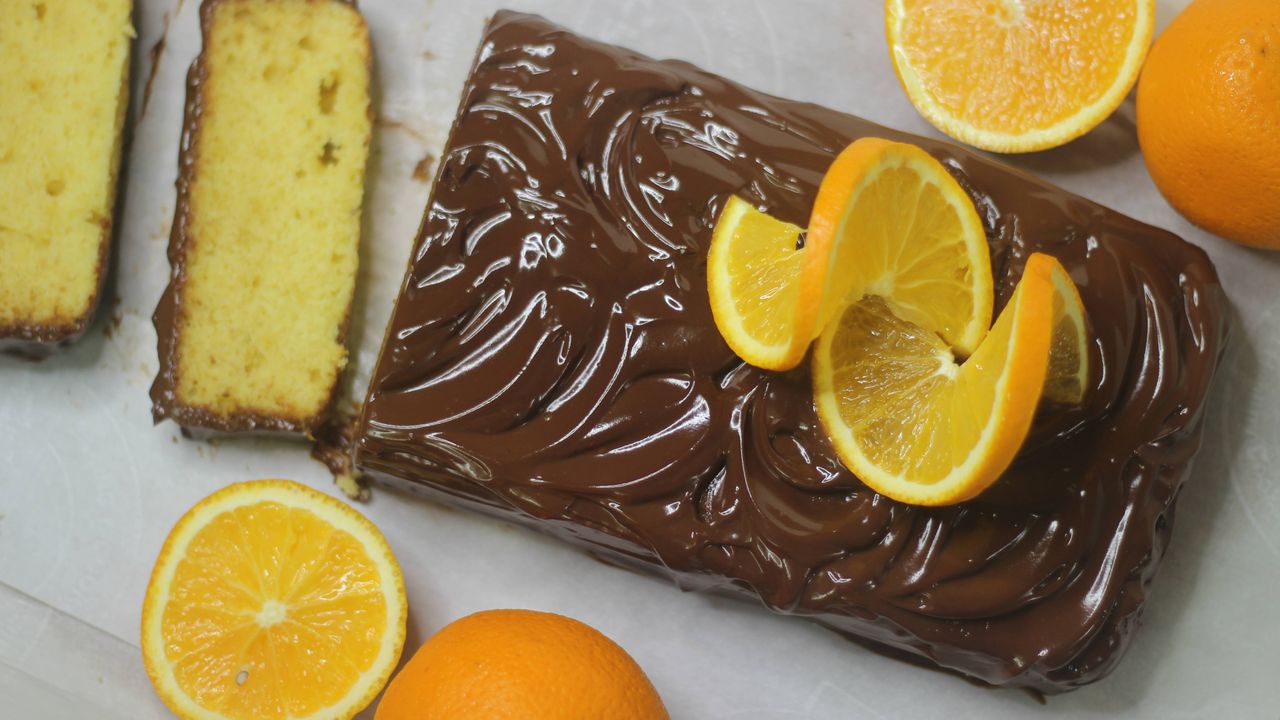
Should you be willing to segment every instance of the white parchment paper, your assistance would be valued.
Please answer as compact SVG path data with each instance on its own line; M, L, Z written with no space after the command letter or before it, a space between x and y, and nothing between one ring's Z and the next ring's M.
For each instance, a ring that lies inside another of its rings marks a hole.
M1064 148L1008 161L1147 222L1171 229L1209 250L1236 309L1232 339L1209 411L1203 450L1181 500L1170 551L1153 589L1144 624L1126 659L1109 679L1041 706L1022 693L981 690L957 679L884 659L805 622L775 617L750 604L682 593L664 582L606 567L555 540L383 491L361 508L385 531L405 570L411 604L410 643L415 645L444 624L473 610L525 606L573 615L608 633L632 653L651 676L676 718L1014 718L1027 717L1280 718L1280 255L1241 249L1194 228L1169 208L1150 181L1137 148L1132 98L1101 128ZM216 445L183 440L174 425L152 426L147 390L158 365L150 317L167 277L165 250L172 214L186 69L198 50L197 0L139 0L134 140L129 154L125 214L103 321L75 348L39 365L0 357L0 693L17 704L15 717L166 717L143 675L136 648L142 596L155 555L173 522L197 499L235 480L286 476L336 494L329 476L301 444L261 440L226 441ZM485 17L501 6L538 12L577 31L657 56L682 58L765 91L820 103L912 132L937 135L913 110L895 80L885 47L881 0L362 0L376 46L379 121L370 172L361 281L353 329L354 386L363 391L430 187L412 171L440 154ZM140 113L151 48L163 37L150 102ZM1158 28L1166 25L1187 0L1158 0Z

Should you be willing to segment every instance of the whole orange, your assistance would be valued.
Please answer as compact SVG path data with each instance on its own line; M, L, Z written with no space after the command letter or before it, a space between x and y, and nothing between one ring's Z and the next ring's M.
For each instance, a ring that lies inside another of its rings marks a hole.
M1280 250L1280 0L1194 0L1158 38L1148 57L1138 85L1137 122L1141 148L1152 177L1168 201L1189 220L1222 237L1251 246Z
M619 646L596 630L576 620L555 614L522 610L492 610L471 615L447 625L424 644L391 682L376 712L376 720L665 720L669 717L658 694L638 664Z

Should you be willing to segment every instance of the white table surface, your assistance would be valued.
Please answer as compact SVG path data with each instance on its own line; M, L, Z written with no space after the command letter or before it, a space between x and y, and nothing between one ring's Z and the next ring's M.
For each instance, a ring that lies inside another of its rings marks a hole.
M614 637L645 667L676 718L1008 718L1023 717L1280 718L1280 290L1280 256L1232 246L1193 227L1168 208L1151 183L1137 149L1132 98L1099 129L1066 147L1011 162L1138 218L1172 230L1209 250L1235 307L1235 327L1206 421L1203 451L1181 500L1171 548L1129 655L1109 679L1040 706L1020 691L991 691L879 657L805 622L770 615L751 604L679 592L664 582L610 568L535 533L386 492L361 507L387 534L407 575L412 646L464 613L495 607L531 607L576 616ZM148 718L168 716L149 688L136 647L142 596L155 554L173 522L196 500L232 481L285 476L335 494L330 477L301 444L257 439L212 444L183 440L173 424L152 426L147 390L158 365L150 316L168 275L165 249L172 213L185 72L197 49L197 0L139 0L135 110L151 64L147 52L169 27L149 107L135 127L115 276L102 322L75 348L39 365L0 357L0 695L0 716L18 718ZM680 57L763 90L821 103L909 131L937 135L911 108L894 78L885 49L880 0L362 0L376 46L379 121L371 166L362 275L353 333L355 384L362 394L430 187L410 175L423 156L440 153L485 17L502 6L535 11L583 33L659 56ZM1186 0L1158 0L1158 27L1165 26Z

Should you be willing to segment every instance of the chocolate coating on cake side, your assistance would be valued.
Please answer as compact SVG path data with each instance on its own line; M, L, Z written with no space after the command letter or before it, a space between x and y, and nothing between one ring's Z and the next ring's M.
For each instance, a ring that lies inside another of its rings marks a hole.
M728 591L758 598L774 611L805 616L859 639L992 684L1060 692L1100 678L1112 668L1129 641L1170 532L1174 503L1200 442L1201 413L1225 338L1227 303L1207 255L1184 241L955 145L896 132L830 109L761 94L678 61L659 61L581 38L538 18L503 11L490 22L468 81L357 431L356 463L374 478L533 525L617 561L668 574L686 588ZM996 486L975 501L943 509L905 506L870 491L841 465L817 421L807 368L776 374L745 365L724 345L710 314L705 277L710 231L727 196L737 193L772 215L803 226L823 172L839 149L866 135L918 143L945 164L972 196L989 236L999 310L1007 301L1032 251L1059 257L1078 285L1092 324L1093 385L1082 408L1045 407L1020 455Z

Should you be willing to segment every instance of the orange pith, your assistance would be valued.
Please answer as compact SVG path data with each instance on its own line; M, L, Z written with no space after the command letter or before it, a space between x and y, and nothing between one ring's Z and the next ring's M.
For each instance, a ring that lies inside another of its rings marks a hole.
M337 500L289 481L259 481L233 485L204 499L184 515L166 541L149 584L143 611L142 646L146 669L163 701L182 718L349 718L369 703L386 681L403 645L406 608L401 574L380 533L358 513Z
M1026 152L1058 146L1092 129L1119 105L1135 82L1150 41L1154 19L1154 0L886 0L886 28L890 51L898 77L915 107L940 130L966 143L997 152Z

